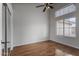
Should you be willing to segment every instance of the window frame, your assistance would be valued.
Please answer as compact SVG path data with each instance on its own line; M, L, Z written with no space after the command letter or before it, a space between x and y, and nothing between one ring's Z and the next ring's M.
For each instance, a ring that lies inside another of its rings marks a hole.
M60 34L61 35L57 34L58 32L57 33L58 28L57 27L58 27L62 28L59 26L57 26L57 22L59 22L59 21L58 19L56 22L56 35L59 36L70 37L76 37L76 25L75 28L75 36L71 36L70 33L70 25L69 28L69 36L66 36L65 33L66 32L65 29L66 28L65 25L65 19L68 19L75 18L75 26L76 24L76 17L68 17L70 18L66 18L62 19L64 18L60 19L61 20L63 20L63 28L62 31L63 29L63 34L62 35ZM59 28L59 30L60 30L60 29Z
M55 11L55 15L55 17L61 17L68 14L72 13L76 11L76 7L75 4L71 3L73 4L68 4ZM62 10L72 5L75 6L75 10L71 12L61 15L62 13L59 12L64 12L60 10ZM56 15L58 12L60 15L61 16L58 16Z
M68 4L61 8L61 9L65 8L71 5L74 5L75 7L74 11L68 13L63 15L57 16L56 15L56 11L55 14L55 18L60 20L63 20L63 35L58 35L57 32L58 28L57 30L57 22L58 20L56 22L56 35L59 36L69 37L75 38L76 36L76 27L75 25L75 36L73 37L71 35L67 36L65 34L65 24L64 23L65 19L69 19L75 17L75 20L76 21L76 17L73 13L75 12L77 8L76 7L74 4ZM76 25L76 22L75 21L75 24ZM60 9L59 10L60 12ZM57 11L58 11L58 10L57 9ZM62 12L63 12L63 11L62 10Z

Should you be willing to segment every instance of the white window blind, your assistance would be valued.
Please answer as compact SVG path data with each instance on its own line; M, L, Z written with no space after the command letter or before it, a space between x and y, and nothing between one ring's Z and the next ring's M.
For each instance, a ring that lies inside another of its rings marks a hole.
M76 11L76 6L73 4L69 5L68 5L60 9L55 12L55 17L63 16L63 15L71 13Z

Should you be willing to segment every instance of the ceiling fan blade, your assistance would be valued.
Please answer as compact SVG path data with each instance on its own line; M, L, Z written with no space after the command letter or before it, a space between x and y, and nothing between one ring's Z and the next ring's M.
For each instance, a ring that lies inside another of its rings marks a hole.
M46 6L43 10L44 13L46 9Z
M54 3L50 3L48 4L52 4Z
M40 5L35 7L39 8L37 7L43 7L45 5Z
M52 6L48 6L52 9L54 8Z
M47 8L48 4L48 3L45 4Z

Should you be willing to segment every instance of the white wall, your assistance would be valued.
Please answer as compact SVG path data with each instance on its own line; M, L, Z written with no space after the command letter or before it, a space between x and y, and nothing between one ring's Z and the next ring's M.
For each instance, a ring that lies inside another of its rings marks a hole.
M31 3L31 4L26 3L28 4L23 4L17 3L19 4L13 4L14 13L13 22L13 27L14 25L13 29L14 27L13 32L14 30L13 35L13 39L14 43L13 41L14 46L17 46L26 44L35 43L36 42L48 40L48 25L49 27L48 22L49 24L48 19L48 12L44 12L46 13L42 12L43 8L42 7L38 8L34 7L39 5L40 4L35 4Z
M0 57L2 53L1 54L2 49L1 46L2 34L2 3L0 3Z
M77 6L77 10L74 14L73 12L74 17L75 15L77 19L76 20L77 23L75 24L77 25L76 28L77 26L76 31L77 36L74 38L65 37L61 36L56 36L56 20L61 18L55 18L55 11L61 8L67 4L56 4L54 10L50 10L50 40L58 42L66 45L74 47L79 49L79 4L75 4L76 8Z

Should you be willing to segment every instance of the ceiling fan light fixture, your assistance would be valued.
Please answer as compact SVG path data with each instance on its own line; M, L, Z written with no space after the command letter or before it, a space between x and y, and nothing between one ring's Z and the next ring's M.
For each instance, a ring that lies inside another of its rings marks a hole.
M47 8L49 9L51 7L48 6Z
M40 5L35 7L40 7L44 6L43 12L47 11L45 10L48 9L46 10L50 9L53 9L53 7L54 6L50 5L54 3L44 3L44 5Z

